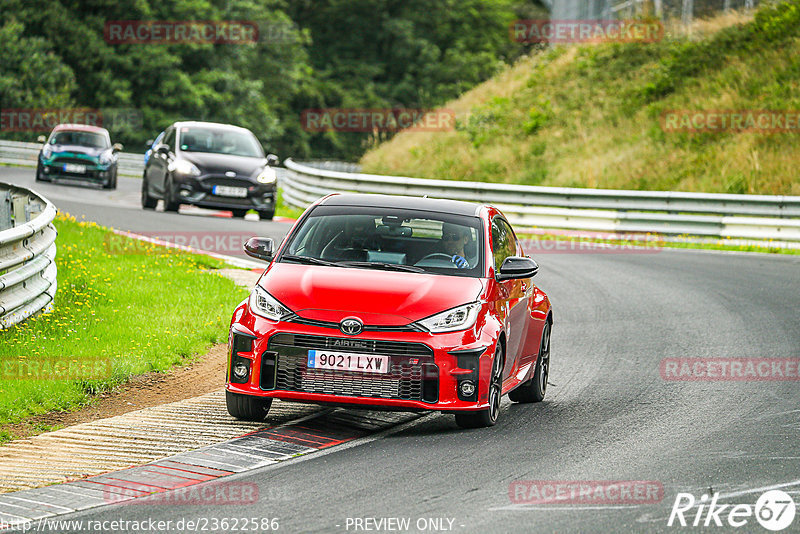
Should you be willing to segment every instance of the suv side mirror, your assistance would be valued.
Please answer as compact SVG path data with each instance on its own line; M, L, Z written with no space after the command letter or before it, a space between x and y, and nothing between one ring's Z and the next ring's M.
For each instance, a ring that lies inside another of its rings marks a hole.
M531 258L515 256L511 256L506 258L501 266L496 278L499 281L528 278L535 276L539 269L538 264Z
M170 151L170 147L168 145L164 144L160 144L155 148L156 152L165 155L169 155Z
M123 145L119 143L116 143L112 145L112 151L115 152L119 152L123 150Z
M273 154L268 154L266 158L267 160L267 165L269 166L273 166L278 165L279 161L279 159L277 155Z
M244 250L247 255L264 261L271 262L274 251L274 242L272 238L258 237L250 237L244 245Z
M37 142L42 143L46 143L47 140L46 137L47 136L41 135L37 137Z

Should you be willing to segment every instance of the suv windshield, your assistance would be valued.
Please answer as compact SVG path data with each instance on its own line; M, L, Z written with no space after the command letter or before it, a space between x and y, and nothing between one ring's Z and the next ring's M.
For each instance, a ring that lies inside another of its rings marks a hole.
M187 152L195 152L214 153L247 157L264 158L264 153L262 148L253 134L245 131L219 128L219 129L204 127L181 127L179 136L180 150Z
M483 245L481 222L478 218L391 208L356 208L320 206L316 208L293 233L279 261L289 263L302 263L346 267L370 268L399 271L422 272L475 277L483 276Z
M52 145L67 145L82 146L94 148L107 148L110 146L107 138L103 135L98 133L82 131L61 131L54 134L50 139L49 143Z

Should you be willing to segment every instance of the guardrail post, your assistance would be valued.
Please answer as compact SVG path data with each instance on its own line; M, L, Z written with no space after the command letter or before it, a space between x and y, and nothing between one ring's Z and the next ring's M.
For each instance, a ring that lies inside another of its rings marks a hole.
M0 192L0 231L12 228L13 224L11 213L11 195L10 191Z
M12 197L14 226L19 226L30 221L30 216L29 207L30 197L27 195L17 195Z

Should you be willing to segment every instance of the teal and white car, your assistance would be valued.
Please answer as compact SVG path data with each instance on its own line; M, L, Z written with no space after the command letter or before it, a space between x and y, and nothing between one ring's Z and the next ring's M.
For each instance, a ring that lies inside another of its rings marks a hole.
M62 124L55 127L47 139L40 135L39 142L45 143L39 154L35 181L52 181L59 178L86 181L101 185L107 189L115 189L117 184L118 160L117 154L123 147L119 144L112 144L109 133L105 128L94 126L75 124Z

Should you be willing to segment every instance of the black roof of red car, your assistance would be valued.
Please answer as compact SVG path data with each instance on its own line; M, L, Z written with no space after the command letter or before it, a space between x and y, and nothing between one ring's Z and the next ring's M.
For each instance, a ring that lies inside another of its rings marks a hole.
M321 205L332 206L347 206L412 209L426 211L432 211L469 216L478 216L482 207L480 204L461 201L423 197L402 196L371 194L344 193L331 195L322 200Z

